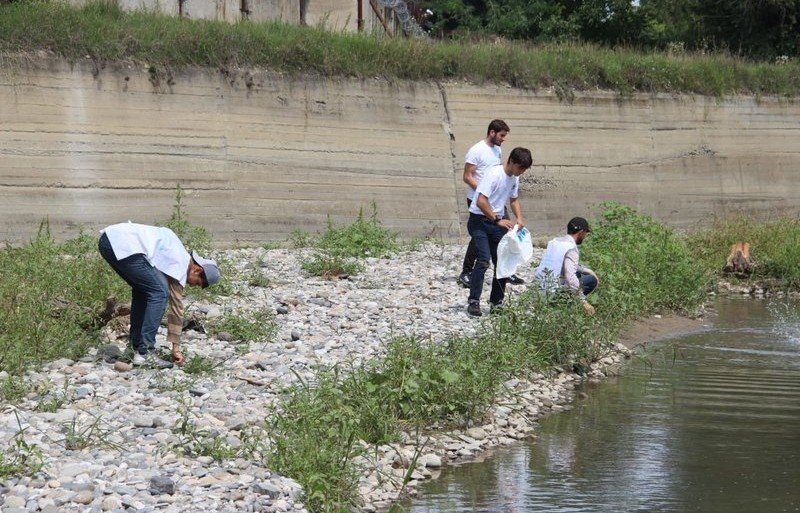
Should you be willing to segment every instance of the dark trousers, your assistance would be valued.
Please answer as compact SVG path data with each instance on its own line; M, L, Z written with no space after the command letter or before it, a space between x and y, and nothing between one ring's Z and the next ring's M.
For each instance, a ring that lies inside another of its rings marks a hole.
M473 239L471 239L468 245L467 249L462 266L462 274L466 274L468 275L472 273L478 254L477 249L475 243ZM471 205L472 201L467 197L467 202L468 210ZM504 217L505 219L509 219L508 212L507 208Z
M576 274L579 280L582 291L584 296L588 295L597 287L598 283L597 279L593 275L577 272Z
M133 350L143 355L155 350L156 334L166 309L169 292L167 279L164 274L150 264L143 254L135 254L118 261L107 237L104 233L100 238L98 248L101 255L108 262L118 275L130 285L132 289L129 342Z
M506 229L497 225L484 216L470 213L468 224L468 230L476 247L477 256L470 280L470 288L469 301L479 301L481 297L485 274L491 262L496 268L497 256L497 248L500 241L507 231ZM504 298L507 279L498 280L494 269L490 298L490 302L495 305L501 304Z
M462 266L462 274L466 274L469 275L473 270L477 256L477 249L475 244L474 239L471 238L467 248L466 252ZM468 197L467 200L468 210L471 205L472 201Z

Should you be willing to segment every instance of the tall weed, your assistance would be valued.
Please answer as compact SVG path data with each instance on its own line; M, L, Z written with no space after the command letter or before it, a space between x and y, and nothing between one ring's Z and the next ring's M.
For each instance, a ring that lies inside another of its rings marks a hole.
M308 273L315 276L332 277L355 274L362 270L363 266L359 260L368 257L386 258L399 251L400 247L397 241L398 234L383 227L377 216L377 206L373 202L371 215L367 218L361 208L355 221L348 225L335 226L329 218L327 228L314 243L310 257L301 263L301 267ZM297 244L302 244L308 240L293 232L292 239Z
M64 242L56 242L50 234L47 224L43 223L36 237L22 247L6 246L0 253L0 266L3 270L3 278L0 282L0 369L15 374L21 373L28 365L52 360L61 357L78 358L97 341L96 317L108 296L115 296L122 300L129 300L130 292L126 284L118 278L97 251L97 238L84 234Z
M712 281L712 274L697 261L683 237L648 216L638 213L630 207L614 202L600 203L601 216L593 225L593 231L587 238L581 249L581 260L597 273L601 281L591 300L596 304L599 317L604 323L619 326L625 322L646 314L665 311L690 313L702 303Z

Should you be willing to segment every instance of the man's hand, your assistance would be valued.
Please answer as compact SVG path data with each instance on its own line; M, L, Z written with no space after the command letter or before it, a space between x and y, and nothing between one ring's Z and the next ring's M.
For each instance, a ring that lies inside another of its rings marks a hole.
M521 230L524 228L524 221L521 216L516 218L516 223L514 224L518 225L518 229Z
M181 348L174 348L173 346L172 353L172 359L174 364L180 366L184 363L185 359L180 349Z
M514 223L508 219L503 219L498 222L497 221L497 225L509 230L513 229L515 223Z
M592 316L595 314L595 308L587 301L583 301L582 304L585 311L587 315Z

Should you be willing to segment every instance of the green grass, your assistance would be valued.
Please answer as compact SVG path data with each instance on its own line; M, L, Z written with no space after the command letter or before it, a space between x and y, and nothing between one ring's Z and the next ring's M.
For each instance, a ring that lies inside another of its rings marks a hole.
M0 369L14 375L19 374L28 366L64 357L75 359L85 354L86 350L98 342L98 327L94 317L102 310L106 297L114 295L122 302L130 300L130 292L126 284L119 278L97 252L97 238L84 234L65 242L57 242L51 237L46 224L41 227L37 236L26 245L19 247L8 246L0 251L0 266L3 270L3 278L0 282Z
M335 277L356 274L364 268L359 260L367 257L386 258L396 253L401 249L397 239L398 234L383 227L377 216L377 207L373 202L371 215L367 218L361 208L356 219L348 225L335 226L329 218L326 230L316 238L296 231L291 234L290 239L292 245L297 248L311 246L313 250L308 258L301 262L302 269L312 276Z
M635 91L693 93L719 96L739 93L795 96L800 90L800 63L794 61L784 64L757 63L721 55L673 55L665 53L645 53L622 49L612 50L591 45L563 44L534 45L499 41L476 43L465 41L440 42L403 39L380 39L358 34L331 33L320 29L275 23L240 22L235 24L175 18L143 12L124 13L107 2L93 3L79 10L57 2L24 0L0 6L0 51L13 53L47 50L73 61L90 56L95 62L129 60L148 63L153 79L182 66L207 66L217 69L235 66L255 66L286 72L314 73L326 76L377 77L417 80L466 80L478 83L505 83L524 88L554 87L568 97L573 89L590 90L601 88L627 93Z
M277 332L277 326L275 322L275 317L271 309L265 307L248 312L233 312L224 315L210 323L209 328L210 333L217 335L223 332L228 333L235 341L246 342L268 342L272 340Z
M723 220L717 220L711 228L688 236L689 245L693 248L694 254L704 267L720 274L733 244L740 241L749 243L752 256L756 264L749 280L773 290L800 290L800 219L787 217L761 222L741 216Z
M621 325L630 320L651 313L666 312L689 313L702 302L713 283L713 270L696 260L689 244L682 235L627 206L612 202L599 204L602 210L600 218L592 224L594 232L588 236L581 249L582 263L595 271L601 279L601 284L591 297L606 325Z

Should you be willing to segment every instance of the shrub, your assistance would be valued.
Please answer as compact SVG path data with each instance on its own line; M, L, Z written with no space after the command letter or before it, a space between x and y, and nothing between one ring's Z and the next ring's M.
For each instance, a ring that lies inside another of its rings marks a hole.
M227 332L236 340L246 342L270 342L277 332L277 326L275 322L275 317L270 309L264 307L253 311L244 313L228 313L210 323L209 329L211 333L216 335L223 332Z
M377 207L373 202L371 215L367 218L361 209L355 221L348 225L336 227L329 218L327 228L313 245L314 248L309 259L301 262L301 268L311 275L328 278L356 274L364 268L358 259L369 257L384 258L398 252L397 234L384 228L377 217ZM309 242L298 235L294 235L295 245Z
M639 316L662 311L673 311L686 314L690 313L702 303L711 283L711 273L698 263L683 237L648 216L640 214L630 207L614 202L606 202L599 205L602 210L600 219L594 222L593 231L587 238L581 250L582 260L599 275L601 283L590 299L598 306L598 313L603 321L620 327L623 323Z
M83 234L74 239L59 243L51 237L47 224L43 222L36 237L21 247L6 246L0 253L0 266L3 270L3 278L0 282L0 369L13 374L20 374L28 365L52 360L61 357L76 359L98 341L97 315L102 309L108 296L114 296L124 301L129 300L130 292L124 281L120 280L98 253L96 237Z

